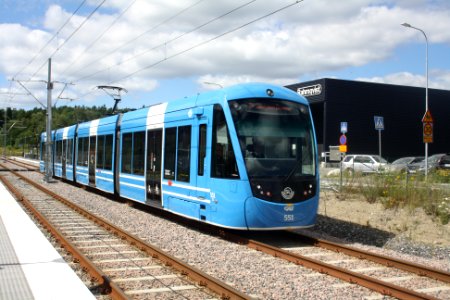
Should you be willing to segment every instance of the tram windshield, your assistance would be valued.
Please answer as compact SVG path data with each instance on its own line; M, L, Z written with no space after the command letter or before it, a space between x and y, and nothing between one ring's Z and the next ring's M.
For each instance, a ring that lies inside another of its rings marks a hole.
M308 106L289 101L276 99L243 99L228 102L230 107L248 174L250 179L263 178L277 178L282 181L296 180L300 178L315 176L315 154L314 139Z

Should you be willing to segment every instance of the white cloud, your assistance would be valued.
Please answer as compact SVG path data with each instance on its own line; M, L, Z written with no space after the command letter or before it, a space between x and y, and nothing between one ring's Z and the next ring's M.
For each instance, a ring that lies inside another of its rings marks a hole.
M396 73L387 75L383 77L360 78L356 78L356 80L361 81L381 83L387 83L392 84L412 86L423 87L425 86L425 78L424 76L412 74L408 72L399 72L401 73Z
M220 38L214 39L220 35L292 2L288 0L280 1L255 1L248 4L242 0L221 1L213 4L207 1L149 1L137 0L121 18L116 20L122 10L128 7L131 2L124 0L105 1L105 10L99 10L85 23L87 13L75 15L51 43L20 76L25 79L38 70L35 79L45 79L47 74L46 58L60 47L52 59L54 80L76 83L67 91L74 95L92 97L95 86L109 83L126 87L129 91L150 91L158 86L159 80L184 77L195 78L200 85L204 82L214 82L224 85L245 81L265 81L284 85L295 82L299 78L352 67L358 67L390 58L398 46L413 41L421 41L421 36L417 31L401 27L400 23L407 22L426 29L430 42L450 45L450 5L448 1L414 0L393 0L305 1ZM0 72L9 78L24 67L73 13L57 5L50 5L42 19L43 29L34 29L18 24L0 24ZM424 77L405 70L389 75L381 74L367 80L391 83L420 85ZM450 88L449 73L445 70L429 70L434 72L430 86ZM244 6L238 10L212 22L216 18L238 7ZM98 5L98 1L90 1L91 9ZM210 21L210 23L188 34L186 33ZM35 90L42 91L42 85ZM81 25L77 32L70 36Z
M426 76L424 75L413 74L409 72L400 72L381 76L371 77L363 78L365 77L356 78L355 80L372 82L381 83L385 83L401 85L421 87L426 87ZM449 89L450 85L450 71L436 70L429 73L429 88L442 89Z

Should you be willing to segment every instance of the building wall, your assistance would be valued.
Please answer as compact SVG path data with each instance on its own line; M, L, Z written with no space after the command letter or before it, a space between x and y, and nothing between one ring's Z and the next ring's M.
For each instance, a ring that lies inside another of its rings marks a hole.
M399 157L413 155L424 155L424 146L422 134L422 118L425 112L425 89L414 87L331 79L321 79L319 80L291 85L287 87L296 91L300 88L320 84L322 87L320 95L308 95L307 98L310 102L319 144L323 144L322 151L329 151L329 145L339 145L340 127L340 122L346 121L348 125L347 141L348 153L363 153L378 154L378 132L375 128L374 116L383 116L385 130L382 131L382 155L391 161ZM434 143L429 144L429 155L436 153L450 152L450 91L443 90L429 89L429 108L434 119Z

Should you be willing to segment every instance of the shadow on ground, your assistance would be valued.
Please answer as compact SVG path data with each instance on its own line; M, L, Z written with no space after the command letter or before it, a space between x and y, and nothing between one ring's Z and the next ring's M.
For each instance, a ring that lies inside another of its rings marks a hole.
M316 225L309 229L305 229L304 231L326 236L327 239L333 237L340 240L344 240L350 243L360 243L362 244L380 247L384 246L389 240L395 237L393 233L374 228L336 219L321 215L317 215Z

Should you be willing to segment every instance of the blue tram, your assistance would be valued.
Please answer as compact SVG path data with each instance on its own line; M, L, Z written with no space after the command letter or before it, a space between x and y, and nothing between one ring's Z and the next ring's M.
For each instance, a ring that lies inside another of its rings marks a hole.
M54 136L54 176L86 185L183 216L222 227L245 230L263 230L300 228L312 226L316 219L319 197L318 161L315 135L308 103L304 98L288 89L266 84L242 84L165 103L56 130Z

